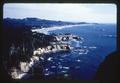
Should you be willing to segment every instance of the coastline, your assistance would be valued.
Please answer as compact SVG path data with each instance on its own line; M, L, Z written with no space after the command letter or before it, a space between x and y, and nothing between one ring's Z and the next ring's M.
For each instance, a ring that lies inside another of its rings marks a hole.
M49 34L49 30L50 31L61 29L68 28L76 26L81 26L92 25L94 24L78 24L74 25L70 25L58 26L51 27L39 29L32 29L32 32L36 32L40 33Z

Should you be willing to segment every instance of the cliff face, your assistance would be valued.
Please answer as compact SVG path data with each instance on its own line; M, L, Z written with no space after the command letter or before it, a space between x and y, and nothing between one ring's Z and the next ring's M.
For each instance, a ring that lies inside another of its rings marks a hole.
M6 72L5 77L7 77L12 66L13 68L14 66L18 68L19 68L18 63L21 61L28 61L29 59L29 57L31 57L32 52L31 52L33 49L31 45L32 40L31 36L32 34L30 30L28 29L29 28L23 25L22 27L18 27L8 26L3 28L3 38L4 36L3 41L4 41L3 44L4 45L3 48L2 64L4 69L4 72Z

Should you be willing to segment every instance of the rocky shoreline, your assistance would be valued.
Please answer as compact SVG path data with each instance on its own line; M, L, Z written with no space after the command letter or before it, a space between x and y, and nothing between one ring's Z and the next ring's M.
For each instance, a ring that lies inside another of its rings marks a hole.
M27 76L27 74L29 71L34 65L36 63L39 61L39 57L45 55L43 54L51 53L55 53L61 51L68 51L72 49L74 47L71 47L68 43L68 41L73 40L75 40L80 41L80 37L76 35L70 34L61 34L59 35L54 35L55 38L54 41L50 42L50 45L44 47L40 47L33 51L33 53L32 57L31 57L29 62L25 61L23 62L22 60L19 64L19 69L18 69L14 67L10 70L13 70L11 71L11 75L13 79L22 79L26 74Z

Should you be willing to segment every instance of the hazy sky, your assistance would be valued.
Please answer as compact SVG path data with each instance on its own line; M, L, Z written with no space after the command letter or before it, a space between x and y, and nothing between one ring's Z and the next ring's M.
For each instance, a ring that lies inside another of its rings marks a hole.
M71 4L73 3L69 4L62 3L57 4L53 3L49 4L51 3L44 3L38 4L36 3L32 4L34 3L29 4L23 3L20 4L16 3L7 3L9 4L4 4L3 9L3 18L8 18L6 17L15 18L19 18L34 17L43 19L56 20L68 21L77 22L82 22L80 21L89 22L106 23L116 23L117 15L117 8L115 4Z

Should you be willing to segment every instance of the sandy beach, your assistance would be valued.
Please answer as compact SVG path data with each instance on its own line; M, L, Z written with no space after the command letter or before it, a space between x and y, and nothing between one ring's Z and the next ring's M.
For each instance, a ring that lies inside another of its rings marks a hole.
M32 32L37 32L47 34L49 34L49 31L58 30L59 29L68 28L76 26L81 26L92 25L94 24L78 24L76 25L71 25L59 26L50 27L46 28L38 29L32 29Z

